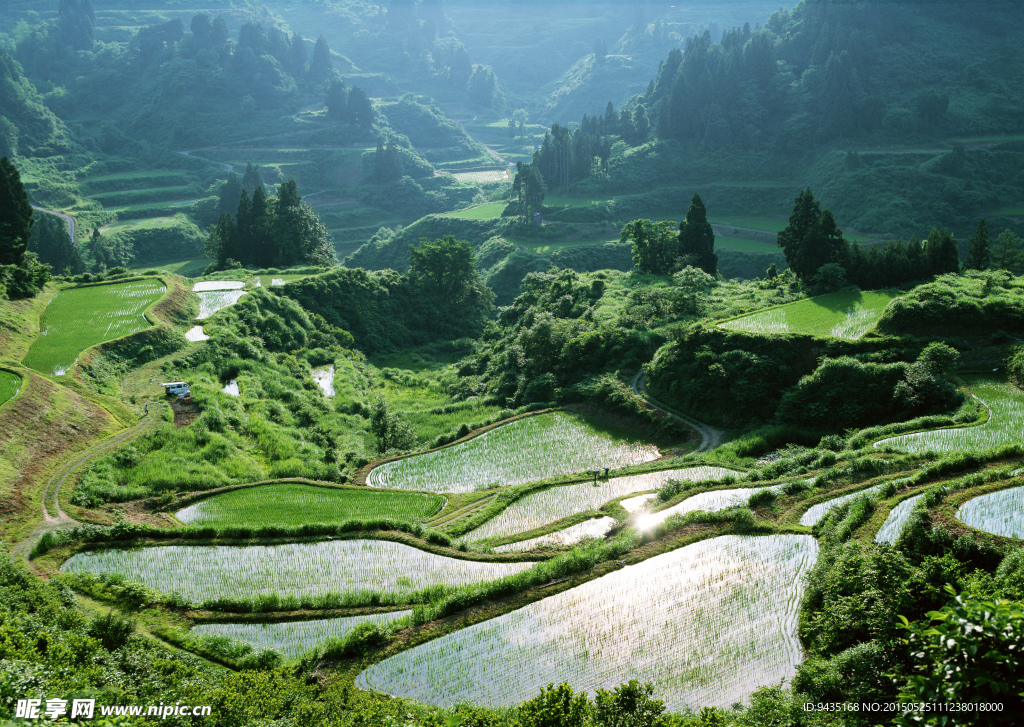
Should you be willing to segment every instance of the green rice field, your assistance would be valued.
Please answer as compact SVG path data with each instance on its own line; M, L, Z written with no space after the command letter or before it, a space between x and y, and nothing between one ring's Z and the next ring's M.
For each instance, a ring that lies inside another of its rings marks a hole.
M891 511L876 535L875 542L881 543L894 544L909 519L912 511L926 492L906 499L897 504Z
M911 453L917 453L929 451L944 452L985 449L1019 442L1024 424L1024 393L1008 382L992 378L978 378L971 381L973 393L989 408L991 415L987 422L978 426L927 431L885 439L875 443L875 447L892 447Z
M577 543L587 538L603 538L617 522L613 517L603 517L589 520L549 534L495 548L495 552L519 552L529 550L538 547L548 547L569 546Z
M466 442L432 452L386 463L375 468L370 473L367 482L371 487L419 490L435 492L469 492L486 487L515 485L559 475L607 467L614 468L651 461L660 456L655 446L613 435L592 425L578 415L564 412L551 412L514 421L496 428Z
M556 486L530 494L514 502L498 515L467 535L466 539L471 541L486 538L510 536L537 528L577 513L595 510L609 501L632 493L658 489L671 480L687 480L692 481L718 479L728 476L735 476L738 472L716 467L696 467L692 468L660 471L646 474L599 480L596 487L590 482Z
M192 629L192 633L198 636L224 637L250 644L257 650L272 649L291 659L296 659L306 652L319 646L329 639L343 637L355 627L364 623L382 624L410 615L411 610L337 618L275 623L235 623L199 624Z
M1016 487L979 496L964 503L957 512L957 517L965 524L983 531L1007 537L1024 538L1024 487Z
M283 285L286 283L306 278L309 276L302 274L296 274L278 273L278 274L254 276L254 285L257 287L273 287Z
M493 563L469 561L437 555L395 542L368 540L339 540L275 545L229 546L176 545L129 549L105 549L76 554L61 567L66 572L118 573L165 593L179 593L196 605L218 598L250 598L267 595L311 597L327 593L377 592L401 598L426 587L440 585L455 586L498 579L532 567L533 563Z
M862 490L844 495L812 506L803 514L799 521L800 525L811 527L818 523L827 513L831 509L836 506L858 497L866 495L871 496L879 490L883 485L879 484Z
M21 384L21 380L19 376L11 372L0 370L0 405L13 398L17 393Z
M490 706L507 706L534 697L546 684L567 681L577 692L609 687L634 679L654 684L654 697L664 701L669 711L746 702L756 688L792 678L803 654L797 634L797 618L806 576L817 556L817 542L809 535L775 535L771 536L720 536L648 559L520 609L440 637L371 666L357 677L358 686L439 706L469 702Z
M83 350L91 346L128 335L151 327L142 312L161 298L167 289L160 280L142 280L125 283L59 290L44 311L41 320L41 332L29 350L23 364L38 371L59 376L65 374Z
M898 294L881 291L867 292L856 291L835 293L799 301L778 307L752 313L720 324L722 328L756 334L774 334L785 333L827 336L849 340L857 340L874 327L888 304Z
M437 513L445 505L445 498L439 495L389 491L372 491L329 488L298 484L275 484L234 490L202 500L174 514L185 524L218 527L244 526L251 527L299 525L309 523L328 523L385 518L407 521L421 521Z
M489 203L466 209L448 213L444 216L464 219L494 219L500 217L507 203L499 202L497 203Z
M720 490L705 492L694 495L671 507L651 513L644 513L635 519L636 528L643 530L649 530L673 516L699 511L714 512L737 506L745 506L754 493L771 489L780 489L782 485L769 488L744 488Z

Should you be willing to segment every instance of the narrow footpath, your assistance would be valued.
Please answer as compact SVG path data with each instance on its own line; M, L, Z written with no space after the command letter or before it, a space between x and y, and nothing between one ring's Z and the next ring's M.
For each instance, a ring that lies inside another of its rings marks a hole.
M682 413L655 399L647 392L645 384L645 373L642 371L637 373L632 380L630 386L634 393L641 397L651 406L695 430L701 437L701 444L693 451L700 452L711 451L721 445L724 434L723 431L712 427Z

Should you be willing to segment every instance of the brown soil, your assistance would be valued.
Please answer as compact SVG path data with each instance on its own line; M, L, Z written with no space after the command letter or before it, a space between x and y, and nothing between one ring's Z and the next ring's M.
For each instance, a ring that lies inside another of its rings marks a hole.
M171 402L171 407L174 414L174 424L178 427L188 426L198 418L201 412L198 405L195 402L187 404L180 400L176 399Z

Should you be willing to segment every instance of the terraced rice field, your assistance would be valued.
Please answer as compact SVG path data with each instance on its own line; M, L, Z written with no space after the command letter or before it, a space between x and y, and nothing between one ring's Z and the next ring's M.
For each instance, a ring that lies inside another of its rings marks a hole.
M0 406L15 396L20 388L21 380L19 376L10 372L0 370Z
M784 333L834 337L846 340L857 340L874 327L888 304L898 294L881 291L867 292L856 291L828 294L757 312L721 323L720 327L735 331L760 334L777 334Z
M438 585L455 586L498 579L532 567L533 563L491 563L462 560L433 554L399 543L369 540L344 540L273 545L227 546L171 545L124 550L106 549L76 554L61 567L66 572L118 573L165 593L179 593L195 605L219 598L248 598L276 594L282 596L313 597L321 594L373 592L403 597L423 588Z
M552 487L526 496L514 502L498 515L467 535L467 540L473 541L485 538L510 536L537 528L577 513L595 510L608 501L633 493L660 488L670 480L708 480L737 475L735 471L714 467L697 467L664 471L632 476L613 478L607 481L599 480L597 487L590 482Z
M200 281L193 284L193 291L198 293L201 292L219 291L232 290L238 290L244 288L244 283L239 281Z
M494 219L500 217L507 203L490 203L466 209L448 213L444 216L464 219Z
M671 710L709 705L725 707L748 698L757 687L791 679L803 652L797 636L797 618L806 575L817 556L817 542L807 535L777 535L760 537L724 536L703 541L625 568L504 615L438 638L371 666L356 679L359 686L436 705L470 702L491 706L511 705L533 697L548 683L566 681L577 691L608 688L634 678L654 683L654 695Z
M655 492L626 499L620 501L620 506L630 513L637 513L648 509L653 506L658 497Z
M489 431L469 441L432 452L386 463L373 469L366 482L373 487L460 493L493 486L509 486L560 475L607 467L615 468L654 460L660 455L654 446L612 435L595 427L578 415L562 412L551 412L514 421Z
M446 501L441 495L389 491L374 491L328 488L297 484L274 484L234 490L199 501L175 513L176 517L186 524L217 527L240 526L252 527L301 525L307 523L334 523L352 520L367 520L385 518L414 522L425 520L440 511Z
M59 376L65 374L83 350L91 346L128 335L151 327L143 311L161 298L167 289L160 280L141 280L125 283L65 289L57 293L43 313L40 334L28 351L23 364L38 371Z
M339 618L275 623L247 623L201 624L194 627L192 633L199 636L225 637L250 644L258 650L272 649L291 659L296 659L306 652L321 645L329 639L344 636L355 627L364 623L374 623L381 624L407 616L411 610Z
M965 503L958 510L957 517L965 524L983 531L1007 537L1024 538L1024 487L1017 487L980 496Z
M641 530L650 530L670 517L676 515L699 511L714 512L737 506L745 506L754 493L770 489L780 489L781 485L768 488L744 488L710 491L694 495L671 507L651 513L645 513L639 516L635 520L636 527Z
M322 391L325 397L333 397L335 393L334 384L334 379L335 369L333 363L331 365L313 368L311 372L312 377Z
M589 520L549 534L526 540L494 548L495 552L520 552L543 546L569 546L588 538L603 538L617 522L613 517L603 517Z
M1008 382L990 378L978 378L971 381L973 393L989 408L991 415L987 423L971 427L944 429L916 433L885 439L875 443L875 447L892 447L911 453L918 453L927 451L944 452L984 449L1019 442L1024 425L1024 393Z
M186 339L192 342L199 342L209 340L209 336L205 334L202 326L195 326L185 333Z
M814 505L805 512L799 521L800 525L811 527L818 523L826 514L831 508L863 495L873 495L883 486L880 484L852 493L848 494Z
M486 170L488 171L465 172L457 172L452 175L460 182L470 184L482 184L498 182L505 180L509 178L507 172L503 170Z
M245 291L214 291L197 293L200 300L200 310L196 320L206 320L217 312L237 303L240 298L246 294Z
M897 504L891 511L876 535L875 542L880 543L894 544L909 519L914 508L926 493L922 493L906 499Z

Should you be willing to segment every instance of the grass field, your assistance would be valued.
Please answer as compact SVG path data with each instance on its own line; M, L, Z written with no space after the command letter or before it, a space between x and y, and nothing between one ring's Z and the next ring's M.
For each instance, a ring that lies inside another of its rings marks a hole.
M894 544L903 528L909 519L914 508L925 494L923 493L903 500L892 509L876 535L875 542L881 543Z
M495 548L495 552L518 552L544 546L568 546L577 543L586 538L603 538L617 522L613 517L603 517L589 520L549 534Z
M272 649L293 660L331 638L342 637L358 625L365 623L382 624L409 615L411 610L393 612L338 618L275 623L237 623L201 624L194 627L191 632L196 635L228 638L250 644L258 650Z
M462 701L497 707L532 698L547 684L567 681L577 692L609 687L633 679L653 682L654 696L675 712L685 707L721 706L748 700L755 688L792 678L803 653L797 634L797 616L806 575L817 556L818 544L808 535L776 535L760 537L724 536L710 539L649 559L516 610L428 642L372 666L357 677L358 686L431 704L449 706Z
M880 291L868 292L855 291L836 293L820 296L757 312L721 323L721 327L731 330L760 334L788 333L827 336L849 340L858 340L875 325L889 303L898 294Z
M191 278L200 277L213 260L209 258L199 258L201 259L172 261L160 263L155 263L137 268L134 270L142 271L154 269L168 272Z
M1007 537L1024 538L1024 487L1017 487L983 495L968 501L959 508L957 516L963 523L983 531Z
M0 370L0 406L15 396L21 384L21 380L19 376L10 372Z
M514 485L559 475L606 467L613 468L650 461L659 457L657 448L652 445L627 439L596 427L577 415L563 412L553 412L518 420L496 428L467 442L432 452L387 463L371 471L367 483L374 487L422 490L437 492L469 492L485 487Z
M877 485L852 493L851 493L814 505L805 512L801 517L799 521L800 525L811 527L820 521L827 513L832 508L855 498L865 495L871 496L879 490L882 485Z
M675 515L684 514L697 511L714 512L737 506L745 506L752 495L756 492L768 489L779 489L779 486L772 488L745 488L711 491L698 494L688 498L673 506L656 512L642 514L635 519L636 528L643 530L650 530L670 517Z
M350 593L373 592L401 597L433 585L460 585L497 579L530 568L534 563L490 563L461 560L428 553L400 543L369 540L346 540L294 544L239 546L160 546L127 550L107 549L76 554L61 569L68 572L118 573L165 593L177 592L196 605L218 598L247 598L275 594L283 596L314 596L326 593Z
M594 510L611 500L636 492L658 489L671 480L705 480L737 475L735 471L714 467L698 467L676 470L668 470L640 475L612 478L607 481L599 480L597 487L590 482L552 487L526 496L514 502L498 515L467 535L466 539L471 541L485 538L507 536L525 532L574 514Z
M1022 429L1024 425L1024 393L1009 383L992 378L977 378L970 381L974 393L991 411L990 419L980 426L937 430L904 435L875 442L875 447L892 447L912 453L931 451L940 452L983 449L1020 442Z
M782 249L775 244L742 238L716 235L714 240L716 248L724 248L737 250L747 252L767 252L782 253Z
M186 524L218 527L233 526L245 526L249 527L298 525L315 522L343 522L347 520L367 520L381 518L410 521L424 520L439 511L446 504L442 496L406 492L335 489L297 484L274 484L231 491L198 502L176 513L176 517Z
M144 280L126 283L60 290L43 312L40 334L29 350L24 360L26 366L48 374L63 375L73 364L84 349L102 342L115 339L151 327L142 312L159 299L167 289L160 280Z
M501 214L507 203L499 202L497 203L489 203L466 209L448 213L445 216L463 219L495 219L501 216Z

